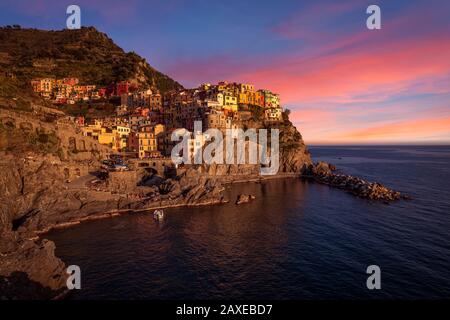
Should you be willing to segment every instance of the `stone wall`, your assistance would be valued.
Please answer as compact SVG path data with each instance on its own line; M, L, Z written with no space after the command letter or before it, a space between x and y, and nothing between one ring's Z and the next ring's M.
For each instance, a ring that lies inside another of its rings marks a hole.
M85 161L86 160L98 160L105 159L112 151L108 146L102 145L92 138L84 136L79 128L66 117L61 117L48 122L35 115L27 113L19 113L7 110L0 109L0 123L4 126L14 128L25 131L36 131L44 133L55 133L60 140L61 144L63 160Z

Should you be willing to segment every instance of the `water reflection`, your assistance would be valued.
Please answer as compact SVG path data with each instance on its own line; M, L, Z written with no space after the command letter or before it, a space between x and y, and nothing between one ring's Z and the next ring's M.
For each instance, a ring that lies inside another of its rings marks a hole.
M74 294L73 299L226 299L258 299L415 298L450 297L450 251L448 231L450 224L448 193L449 185L448 166L441 164L442 154L426 162L417 154L413 165L405 166L403 160L411 160L411 155L374 148L366 148L367 157L394 160L387 167L385 161L356 161L344 167L350 171L382 182L413 196L414 200L385 205L359 199L339 190L295 179L277 180L261 183L236 184L226 191L231 203L217 206L166 209L163 223L154 221L151 213L137 213L106 220L88 222L74 228L52 232L47 236L57 243L57 254L67 263L80 265L82 272L82 290ZM366 267L374 263L382 267L382 290L375 292L366 289ZM361 152L351 149L319 149L315 152L325 157L358 157ZM233 203L239 193L254 194L257 199L249 203L237 206Z

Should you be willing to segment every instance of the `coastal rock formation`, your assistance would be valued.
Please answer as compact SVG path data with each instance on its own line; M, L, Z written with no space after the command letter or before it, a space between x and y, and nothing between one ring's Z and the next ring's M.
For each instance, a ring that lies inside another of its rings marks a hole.
M327 175L332 174L332 172L336 170L336 167L332 165L322 161L319 161L312 166L311 169L312 174L318 176L323 175Z
M45 157L35 157L33 161L24 161L12 155L1 153L0 169L5 173L0 178L0 277L8 279L17 271L26 274L25 278L37 283L36 290L47 297L60 295L65 286L65 272L64 265L54 254L54 244L46 240L35 240L36 235L54 228L72 225L83 221L108 217L135 210L144 210L163 207L217 204L225 201L222 194L223 188L219 182L208 178L195 169L188 169L180 174L176 179L163 180L159 185L147 186L138 186L138 179L128 172L117 172L103 181L103 186L97 186L100 191L91 190L85 186L66 182L62 173L66 163L53 162ZM117 188L122 181L127 181L127 189ZM25 282L23 275L15 278L20 284ZM3 280L3 285L7 286L12 280Z
M240 195L239 194L235 203L237 204L235 205L239 205L241 204L251 202L249 201L253 200L257 198L253 195L241 194Z
M311 156L303 140L302 136L295 126L289 121L288 114L284 113L284 122L278 126L276 126L280 131L280 164L279 173L294 173L303 174L308 166L312 164Z
M325 162L319 162L308 168L308 174L317 182L341 189L342 189L356 196L367 199L387 202L402 199L408 199L408 197L397 191L392 190L376 182L368 182L360 178L342 174L337 174L333 172L337 168Z
M138 186L143 172L115 172L103 179L98 179L97 190L90 189L83 179L89 177L88 172L99 169L100 165L98 158L103 146L97 146L97 151L85 151L83 157L77 152L73 155L64 143L64 138L55 141L57 149L63 150L58 154L43 154L36 150L29 150L23 153L13 149L0 152L0 222L0 287L5 298L57 298L65 288L65 266L54 254L54 244L46 240L36 240L37 235L52 228L73 225L83 221L108 217L133 210L143 210L161 207L214 204L224 202L220 182L209 179L194 169L187 169L174 179L159 179L159 184L146 186Z
M0 247L1 262L0 265L0 299L51 299L66 294L65 284L67 276L64 263L54 255L55 244L47 240L35 240L25 239L18 240L10 237L8 246ZM6 236L3 233L2 237Z
M263 121L248 121L245 126L256 129L279 129L279 143L280 151L278 172L275 176L281 177L294 175L299 176L305 173L312 164L311 156L305 144L301 135L295 126L289 120L288 113L284 112L283 117L285 119L281 122L268 124ZM216 164L214 163L209 165L205 164L199 165L196 169L204 175L220 180L223 183L228 183L257 180L262 178L259 164Z

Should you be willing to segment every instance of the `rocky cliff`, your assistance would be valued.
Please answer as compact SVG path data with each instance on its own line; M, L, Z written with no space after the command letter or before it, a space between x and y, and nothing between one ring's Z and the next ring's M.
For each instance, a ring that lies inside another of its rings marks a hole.
M36 236L53 228L76 224L82 221L113 216L133 210L144 210L165 207L216 204L224 202L221 183L252 179L259 176L259 167L248 165L213 165L179 169L176 177L169 179L155 178L143 168L128 172L116 172L97 178L95 184L90 184L83 180L89 173L98 172L101 160L110 152L109 148L99 144L91 138L82 136L77 127L62 114L51 109L31 104L32 111L19 113L14 110L0 109L0 135L2 143L0 147L0 198L0 253L2 257L0 264L0 284L11 293L6 296L12 297L17 294L11 280L33 288L34 292L26 291L29 297L55 297L64 292L66 275L64 265L54 254L54 244ZM297 129L287 122L280 125L281 155L280 174L300 174L312 161Z
M65 266L54 254L54 243L38 238L39 234L52 228L76 224L82 221L113 216L133 210L146 210L159 207L214 204L224 202L220 182L209 179L196 170L192 169L181 171L175 179L154 179L149 182L148 173L144 169L130 172L117 172L104 176L99 172L100 162L111 150L92 139L81 134L78 128L63 115L54 110L31 104L31 111L18 112L13 109L0 109L0 202L0 285L2 298L55 298L65 292ZM84 181L85 177L96 178L89 173L100 174L96 186L92 187Z
M264 178L273 178L287 176L300 176L309 170L313 163L309 152L303 140L302 136L295 126L290 122L288 114L284 112L283 117L283 121L279 122L268 122L261 120L250 120L242 123L244 128L261 129L267 129L269 138L271 129L279 129L279 166L277 174L273 176L267 176ZM239 181L262 179L265 177L260 174L260 165L242 164L217 164L205 165L198 166L197 170L210 177L213 177L223 182L228 183ZM245 148L247 153L248 142L246 142ZM235 159L236 157L236 147L235 149Z
M0 277L7 279L17 272L25 273L27 277L12 277L28 285L38 283L36 295L41 291L47 295L50 289L55 297L64 290L66 276L62 262L54 256L54 244L36 237L41 233L56 227L62 227L80 223L82 221L114 216L134 210L146 210L154 208L175 206L215 204L223 202L222 188L219 182L209 179L193 169L186 170L175 179L163 180L156 184L136 185L143 178L123 172L114 173L120 177L112 177L104 179L105 189L98 191L85 186L66 182L63 172L69 162L59 161L52 157L36 156L33 160L21 159L13 155L1 152L0 169L3 173L0 178L0 263ZM117 186L123 187L122 182L130 186L125 190L120 190ZM4 291L5 296L11 296ZM76 165L76 161L70 163Z

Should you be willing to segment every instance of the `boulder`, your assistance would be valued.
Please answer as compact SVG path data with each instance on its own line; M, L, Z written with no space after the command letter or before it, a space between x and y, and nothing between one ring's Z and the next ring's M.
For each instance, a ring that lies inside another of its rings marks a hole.
M254 195L241 194L237 196L236 205L241 205L239 204L247 203L256 198Z
M327 175L332 173L335 169L335 167L334 166L322 161L318 161L320 162L315 163L312 169L314 175Z

